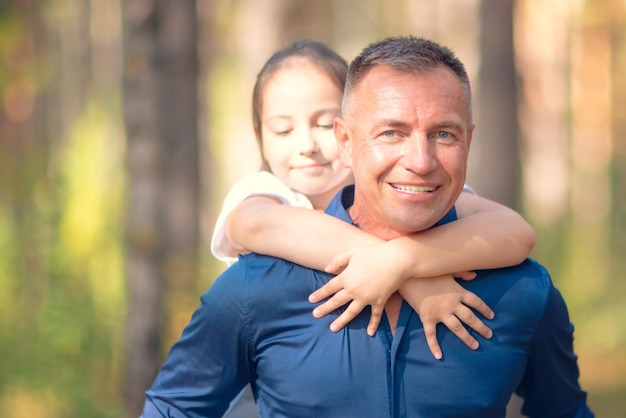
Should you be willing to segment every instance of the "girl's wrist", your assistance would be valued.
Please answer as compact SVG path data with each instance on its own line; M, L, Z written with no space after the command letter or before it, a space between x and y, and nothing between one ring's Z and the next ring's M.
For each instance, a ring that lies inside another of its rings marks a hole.
M394 269L401 278L400 284L410 277L420 277L419 266L419 260L412 246L413 243L411 239L407 237L401 237L389 241L385 243L388 247L389 253L393 261Z

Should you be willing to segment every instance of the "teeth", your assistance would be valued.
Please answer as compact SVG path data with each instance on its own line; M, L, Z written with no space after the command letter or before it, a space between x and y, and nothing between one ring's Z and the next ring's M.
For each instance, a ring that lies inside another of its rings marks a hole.
M398 190L405 192L412 193L427 193L432 192L436 189L434 187L430 187L411 185L406 185L392 184L392 188L393 187Z

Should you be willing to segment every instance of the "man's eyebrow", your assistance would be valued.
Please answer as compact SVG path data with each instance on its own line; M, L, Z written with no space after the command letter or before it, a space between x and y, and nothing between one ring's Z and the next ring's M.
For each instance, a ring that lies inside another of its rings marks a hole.
M405 128L409 126L410 126L410 124L396 119L384 119L377 121L377 123L372 127L375 129L379 129L383 127L398 128Z
M452 128L460 130L464 130L463 124L459 122L451 120L442 120L444 121L439 121L432 124L433 129L434 128Z

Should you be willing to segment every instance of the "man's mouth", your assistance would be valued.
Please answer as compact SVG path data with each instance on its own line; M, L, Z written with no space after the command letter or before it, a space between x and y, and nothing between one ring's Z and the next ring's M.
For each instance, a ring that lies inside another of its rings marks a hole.
M395 189L403 192L417 194L426 193L430 193L436 190L436 187L432 186L423 186L403 184L399 184L389 183Z

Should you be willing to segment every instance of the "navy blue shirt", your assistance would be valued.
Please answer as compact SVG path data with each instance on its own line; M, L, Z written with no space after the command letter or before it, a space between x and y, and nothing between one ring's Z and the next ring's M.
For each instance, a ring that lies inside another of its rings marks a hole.
M313 306L306 300L309 294L327 282L333 276L273 257L251 254L245 256L221 275L201 298L201 305L196 311L147 394L143 417L220 417L234 397L250 382L261 417L474 417L478 418L503 417L511 394L516 392L525 399L523 411L529 417L593 417L586 405L586 394L579 387L577 362L572 348L573 332L564 301L544 268L531 259L511 268L479 271L476 280L460 283L482 298L495 312L495 319L488 322L494 333L489 341L475 334L481 346L474 352L440 323L436 332L445 357L437 361L429 351L419 317L405 301L402 305L394 336L384 316L375 337L370 337L365 333L371 312L367 308L341 331L334 333L329 330L330 323L339 316L339 310L319 320L312 317ZM328 206L327 213L351 223L346 210L353 202L353 189L348 187ZM456 220L454 208L441 222Z

